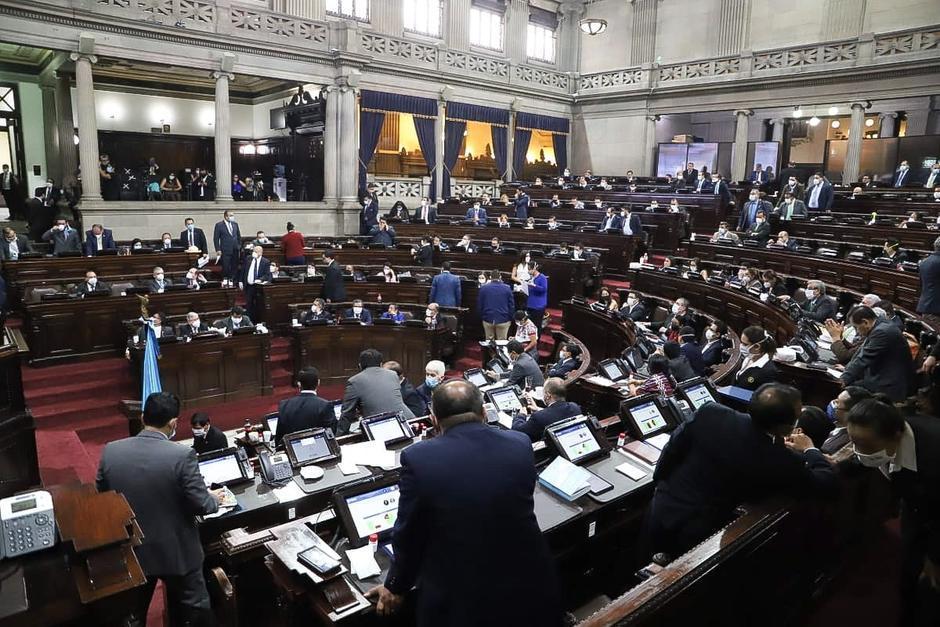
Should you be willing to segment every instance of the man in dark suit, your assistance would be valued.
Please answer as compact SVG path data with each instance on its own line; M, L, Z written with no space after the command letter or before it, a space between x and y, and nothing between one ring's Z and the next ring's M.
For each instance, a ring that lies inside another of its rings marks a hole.
M770 382L757 389L751 399L748 416L717 403L707 403L698 409L691 420L679 426L664 449L654 472L655 490L648 516L649 553L664 552L674 558L705 538L731 519L736 506L748 500L783 493L802 498L821 493L834 493L838 487L837 479L830 464L813 445L808 436L793 431L801 411L801 392L791 387Z
M612 230L620 231L622 224L622 219L620 215L614 211L612 207L608 206L605 217L598 226L598 232L604 232Z
M780 190L781 196L785 196L787 192L792 193L793 197L802 200L804 196L805 188L798 180L795 174L786 176L788 178L783 179L784 183Z
M309 366L302 369L298 374L296 384L300 391L297 396L280 401L278 408L278 420L276 433L274 437L276 445L280 444L284 436L302 430L321 427L332 429L335 433L337 421L332 403L318 396L316 392L320 381L318 371L315 367Z
M528 194L521 189L517 189L514 200L515 217L520 220L527 220L530 202L530 198Z
M186 319L186 323L181 326L179 330L179 336L184 338L191 337L198 334L209 332L210 328L200 320L199 314L191 311L187 313Z
M581 364L580 358L581 354L580 348L575 343L563 343L559 349L558 354L558 361L547 368L546 372L546 376L550 378L556 378L563 380L573 371L579 368Z
M343 275L342 270L339 265L335 260L335 253L331 250L326 250L323 254L323 261L327 264L324 273L324 280L321 289L320 296L327 302L337 302L345 300L346 296L345 288L343 282Z
M917 182L915 179L915 175L910 171L910 167L907 160L903 160L896 171L892 186L893 187L898 188L908 186L916 186Z
M201 228L197 228L193 218L189 217L184 220L185 229L181 232L179 240L182 246L189 248L198 248L204 254L208 254L208 243L204 232Z
M688 162L686 170L682 173L682 178L686 186L690 187L694 187L698 179L698 175L699 173L697 169L695 169L693 162Z
M757 217L758 212L763 211L765 215L769 215L773 208L770 202L761 199L760 193L756 188L752 188L749 193L749 200L745 202L740 213L737 230L742 231L746 231L750 229Z
M347 309L343 312L343 318L359 320L362 325L372 325L373 319L371 312L363 306L363 301L360 299L355 299L351 308Z
M856 330L857 334L865 339L845 368L840 380L846 385L856 384L873 392L883 393L894 402L903 401L907 396L910 388L914 382L914 369L909 345L897 326L879 318L872 308L861 305L851 310L847 317L848 321Z
M20 187L20 180L11 170L9 164L3 164L0 174L0 193L4 199L4 203L9 210L11 219L16 219L20 217L21 206Z
M723 361L723 352L726 346L725 345L724 335L727 330L727 326L723 321L715 320L705 329L705 341L701 348L702 361L705 367L714 366Z
M419 247L412 247L412 255L416 264L425 267L429 267L432 265L433 257L433 251L428 236L421 236Z
M205 625L212 620L209 596L202 571L204 555L194 516L215 513L222 498L220 492L208 490L198 469L196 452L191 448L170 442L176 431L180 406L179 400L174 394L159 392L146 398L143 414L144 429L136 436L107 443L101 455L96 482L98 492L114 490L126 498L142 531L142 544L133 549L147 579L135 603L135 618L143 625L157 580L163 581L167 591L169 614L177 624Z
M310 308L301 314L299 320L300 324L306 325L321 320L325 320L329 321L331 318L330 313L326 310L326 306L324 300L320 298L316 298L313 302Z
M535 519L533 493L537 477L529 438L519 433L487 428L480 390L466 381L456 380L442 383L433 395L432 420L441 436L415 444L403 451L398 514L392 537L395 559L384 585L369 591L366 597L376 599L378 615L394 613L418 581L416 621L420 627L452 627L476 625L503 627L530 625L557 627L562 624L558 587L548 549Z
M927 322L935 327L940 327L940 236L933 241L933 252L920 262L918 272L921 284L921 294L916 309L917 313L921 314Z
M849 411L846 419L848 432L853 443L857 462L866 468L876 469L890 481L894 494L901 500L901 562L900 583L901 593L899 626L936 625L940 619L940 425L935 417L911 416L904 418L894 406L872 399L860 401Z
M18 235L14 229L6 226L3 230L3 238L0 242L0 258L5 261L12 260L18 260L22 253L33 252L32 248L27 238L22 235Z
M695 340L695 331L693 327L685 326L680 328L678 337L681 354L685 356L695 374L699 376L704 375L705 367L701 350Z
M680 344L676 341L669 340L663 343L662 349L664 356L668 359L669 373L678 383L695 377L696 373L693 369L687 357L683 354Z
M811 180L811 186L806 190L804 200L808 209L812 211L825 211L831 208L833 201L833 193L832 186L825 178L821 172L817 172Z
M698 179L695 184L694 193L704 194L708 194L712 193L714 189L714 185L711 180L710 175L706 172L700 172Z
M52 242L53 250L53 254L69 253L82 251L78 231L70 227L64 218L57 218L53 227L42 235L42 241Z
M566 387L562 378L552 377L545 381L543 391L544 409L540 409L533 399L529 396L527 407L522 408L513 418L511 430L523 432L528 435L532 442L536 442L542 439L545 428L558 421L582 414L579 404L566 401Z
M389 225L384 217L379 219L378 224L371 229L369 234L371 237L371 243L383 245L387 247L394 247L395 243L396 235L395 229Z
M633 212L628 205L621 210L620 220L621 218L621 231L624 235L640 237L644 234L639 214Z
M407 380L403 369L400 363L396 361L387 361L382 364L383 369L390 370L396 374L399 380L401 393L404 404L408 407L415 416L424 416L428 415L428 406L422 395L418 393L414 385Z
M85 273L85 280L76 287L76 295L83 297L89 294L102 293L100 292L110 293L111 289L109 285L98 281L95 271L90 270Z
M871 392L861 386L851 385L844 388L833 401L828 404L826 411L828 418L834 423L835 427L820 447L821 452L828 455L833 455L851 441L847 429L847 417L852 408L863 400L872 398Z
M163 268L159 267L155 267L152 272L152 279L146 283L146 287L148 287L149 291L153 293L162 293L166 287L173 284L172 280L166 278Z
M465 222L469 222L475 225L475 226L486 225L488 218L486 209L481 206L480 201L474 201L474 202L472 207L468 209L465 215Z
M765 246L769 240L770 234L770 226L766 220L766 213L761 209L756 215L754 221L747 230L745 234L745 239L756 240L759 246Z
M246 309L239 305L235 305L230 311L230 315L219 321L214 325L223 329L230 335L234 330L242 328L253 328L254 325L251 319L246 313Z
M522 343L513 339L508 342L506 347L512 365L508 374L504 374L506 385L523 387L528 383L535 387L543 385L544 381L544 376L536 361L526 350ZM484 373L493 381L499 381L501 377L493 371L488 370Z
M116 247L111 229L105 229L101 224L94 224L90 230L86 231L85 235L84 252L85 256L94 256L102 250L114 250Z
M237 275L239 256L241 248L241 237L239 227L235 220L234 211L225 210L223 220L215 224L213 239L214 247L218 258L221 258L223 282L231 285L235 284Z
M825 322L826 319L835 318L836 312L836 304L834 300L826 295L826 287L824 283L817 281L809 281L804 291L806 299L802 306L804 316L817 322Z
M55 208L62 197L63 191L60 187L56 187L53 179L49 177L45 186L34 189L34 197L38 199L44 208L50 209Z
M423 197L422 202L420 207L416 208L411 222L423 224L434 224L437 219L437 211L436 206L432 205L428 197Z
M713 176L714 186L712 190L713 194L720 197L720 203L722 207L727 207L733 198L727 183L723 178L721 174L717 173Z
M761 164L756 163L754 169L749 175L747 181L759 186L769 182Z
M808 213L805 203L801 200L797 198L794 192L788 190L783 193L784 198L780 203L775 210L782 220L790 220L794 218L803 218L807 217Z
M342 413L337 426L337 435L343 435L349 432L350 424L356 420L357 414L366 417L387 412L400 412L407 419L413 419L414 415L402 399L399 379L395 373L380 366L384 361L381 351L373 349L366 349L360 353L359 362L360 372L349 379L346 384L343 400Z
M621 317L630 319L634 321L645 321L649 315L649 311L639 298L636 293L629 292L619 312Z
M263 256L264 250L262 246L254 246L250 259L246 261L244 271L239 283L239 287L244 291L246 302L246 309L250 315L257 315L255 308L255 304L257 293L257 286L261 284L272 282L271 266L271 262Z
M460 307L462 300L462 294L460 278L450 273L451 266L450 262L445 261L442 265L441 273L433 278L429 298L429 302L435 302L444 307Z
M360 235L367 235L378 223L379 206L377 196L371 189L370 192L364 195L361 200L362 208L360 216Z

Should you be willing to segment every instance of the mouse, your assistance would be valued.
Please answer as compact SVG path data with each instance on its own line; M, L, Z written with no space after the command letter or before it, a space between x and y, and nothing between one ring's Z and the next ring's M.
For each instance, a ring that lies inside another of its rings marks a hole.
M318 466L307 466L302 469L301 473L304 479L307 480L313 481L321 479L324 475L324 469Z

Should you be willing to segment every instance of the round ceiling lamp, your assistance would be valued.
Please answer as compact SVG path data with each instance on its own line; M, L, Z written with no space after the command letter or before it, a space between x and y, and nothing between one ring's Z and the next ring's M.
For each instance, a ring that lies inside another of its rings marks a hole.
M870 127L874 126L875 122L873 118L867 118L865 121L865 126L870 128Z
M606 29L608 24L606 20L595 18L585 18L580 20L579 25L582 32L589 35L594 36L603 33Z
M828 109L828 112L831 117L832 116L837 115L839 111L837 106L833 106Z
M831 127L834 129L836 129L840 128L841 124L839 120L833 120L831 123Z
M802 117L803 113L803 112L802 108L798 105L798 106L794 107L793 113L793 117L798 119Z
M814 115L814 116L810 118L809 123L810 125L815 127L815 126L819 125L820 121L822 121L818 117Z

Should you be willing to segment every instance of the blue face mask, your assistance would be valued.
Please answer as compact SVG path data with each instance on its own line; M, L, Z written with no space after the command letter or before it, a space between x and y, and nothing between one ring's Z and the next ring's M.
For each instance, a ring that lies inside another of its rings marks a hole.
M826 410L826 414L832 422L836 422L836 413L837 409L834 401L830 401L830 402L827 406Z
M439 384L440 380L434 377L426 377L425 383L427 387L432 388L436 387Z

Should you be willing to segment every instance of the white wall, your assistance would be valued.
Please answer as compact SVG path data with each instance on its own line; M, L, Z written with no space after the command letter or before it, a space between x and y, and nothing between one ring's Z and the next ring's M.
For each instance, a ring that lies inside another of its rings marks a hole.
M607 117L579 117L574 120L571 167L572 171L579 172L589 169L597 173L616 175L622 175L630 168L641 174L644 168L645 132L646 117L641 113L630 112L613 114Z
M24 131L23 136L24 157L26 172L27 193L31 196L34 189L44 183L48 175L45 151L42 94L38 84L34 83L18 82L20 100L19 104ZM42 175L38 176L33 175L33 165L40 165Z
M602 18L608 21L608 28L603 34L595 36L581 35L581 54L580 73L586 74L626 67L630 65L630 44L632 37L632 4L621 0L602 0L586 6L584 17Z

